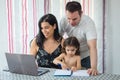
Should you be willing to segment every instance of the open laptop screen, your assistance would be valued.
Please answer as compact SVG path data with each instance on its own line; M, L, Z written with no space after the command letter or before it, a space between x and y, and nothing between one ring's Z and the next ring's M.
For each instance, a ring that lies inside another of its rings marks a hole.
M5 53L8 65L9 71L13 73L16 73L30 75L38 75L39 74L39 75L49 71L48 69L46 70L47 69L44 70L43 68L41 72L39 68L39 71L40 73L38 73L38 68L36 63L35 62L35 57L32 55L21 54L17 54L13 53L14 54L6 53Z

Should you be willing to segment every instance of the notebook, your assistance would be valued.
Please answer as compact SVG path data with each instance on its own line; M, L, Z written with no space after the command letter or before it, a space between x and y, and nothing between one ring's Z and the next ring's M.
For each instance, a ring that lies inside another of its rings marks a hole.
M72 71L70 70L65 70L59 69L61 70L56 70L54 74L54 76L71 76L72 75Z
M54 72L54 76L89 76L89 73L88 75L87 70L78 70L74 72L70 70L66 70L58 69L60 70L57 70Z
M41 75L45 73L49 72L49 69L44 69L40 67L37 67L35 60L35 57L33 55L21 54L11 53L13 54L9 53L5 53L8 65L9 71L12 73L16 73L20 74L31 75L36 76Z

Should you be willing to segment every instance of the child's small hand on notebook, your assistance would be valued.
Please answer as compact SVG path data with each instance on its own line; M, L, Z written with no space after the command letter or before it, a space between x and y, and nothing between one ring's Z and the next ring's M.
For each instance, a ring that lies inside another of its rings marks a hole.
M69 68L66 64L62 63L63 64L56 64L60 67L59 68L68 70Z
M71 71L75 72L77 69L76 67L71 67Z
M69 69L69 67L65 64L63 64L61 65L62 69Z

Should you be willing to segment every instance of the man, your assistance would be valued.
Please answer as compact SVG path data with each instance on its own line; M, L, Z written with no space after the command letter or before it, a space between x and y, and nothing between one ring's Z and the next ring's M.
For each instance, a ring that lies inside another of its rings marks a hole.
M81 5L80 3L75 1L70 1L72 2L68 2L66 5L66 17L63 17L60 22L60 31L61 35L64 35L65 32L68 36L68 37L73 36L75 36L79 41L81 45L80 44L80 49L81 53L80 54L82 59L81 62L82 67L86 67L84 68L88 69L88 73L91 75L96 75L98 74L97 65L97 53L96 42L97 36L96 32L95 25L91 18L87 16L82 14L82 10Z

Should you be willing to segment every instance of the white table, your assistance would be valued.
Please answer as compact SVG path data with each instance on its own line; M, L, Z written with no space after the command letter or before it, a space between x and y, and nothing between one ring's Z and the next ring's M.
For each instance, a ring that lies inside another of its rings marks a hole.
M55 69L53 69L49 68L50 72L47 73L43 75L39 76L35 76L25 75L12 73L3 71L4 70L0 70L0 80L120 80L120 75L111 74L103 73L105 74L100 74L96 76L83 77L83 76L76 77L68 76L55 76L53 75L55 71Z

